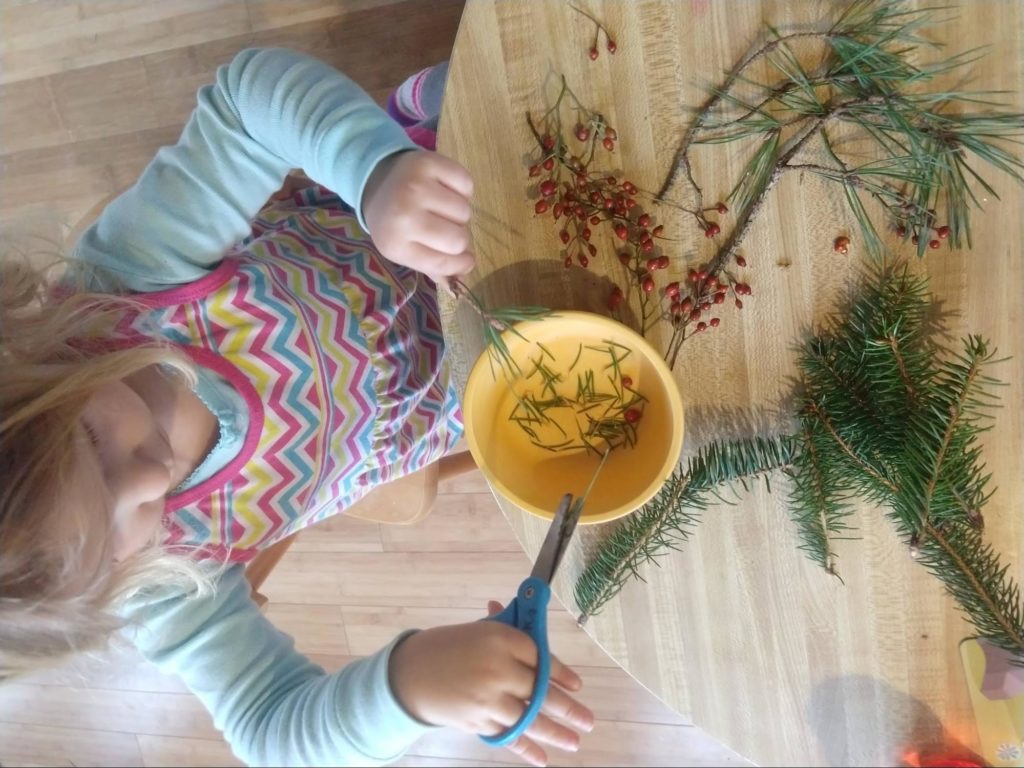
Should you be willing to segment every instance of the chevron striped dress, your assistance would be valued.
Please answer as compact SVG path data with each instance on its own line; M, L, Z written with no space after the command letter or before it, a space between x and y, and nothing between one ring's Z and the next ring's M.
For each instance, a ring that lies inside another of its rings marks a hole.
M141 297L149 307L121 328L129 336L157 329L198 364L221 374L243 398L249 410L249 426L241 453L209 479L169 499L165 516L165 545L198 547L208 556L241 563L286 536L346 508L376 486L426 466L450 450L462 432L461 416L455 391L450 384L434 286L420 274L380 258L353 215L333 193L312 186L264 210L254 224L252 236L231 252L215 270L196 283Z

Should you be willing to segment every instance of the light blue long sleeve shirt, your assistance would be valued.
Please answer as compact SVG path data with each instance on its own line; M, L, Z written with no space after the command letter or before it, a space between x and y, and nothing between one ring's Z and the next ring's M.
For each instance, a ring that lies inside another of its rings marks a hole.
M349 79L325 64L290 51L246 50L217 72L216 83L199 90L198 105L176 146L162 148L134 186L115 200L83 235L73 255L100 270L94 277L138 291L152 291L200 279L219 263L225 251L249 233L251 220L292 168L302 168L311 178L338 193L361 216L362 194L372 172L382 158L414 147L397 124ZM209 709L238 758L253 765L372 765L394 761L428 728L408 716L394 696L388 682L388 663L393 645L330 676L295 650L291 638L273 628L253 603L242 567L234 566L220 576L212 596L190 599L177 595L153 596L128 608L133 642L164 671L178 675Z

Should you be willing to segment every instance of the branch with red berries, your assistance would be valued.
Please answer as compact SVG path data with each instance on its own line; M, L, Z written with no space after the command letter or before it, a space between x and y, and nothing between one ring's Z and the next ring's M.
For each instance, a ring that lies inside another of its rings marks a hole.
M659 288L655 275L671 266L663 245L670 240L647 206L654 196L628 179L621 179L609 172L608 153L614 153L619 136L602 114L582 104L563 78L553 105L536 120L528 113L526 119L535 140L535 157L527 170L536 199L533 210L537 216L551 216L558 229L564 267L588 268L602 254L597 244L603 231L616 246L616 258L622 270L607 299L609 311L620 319L629 292L635 294L639 315L639 331L644 335L658 322L671 323L674 339L682 339L720 325L721 319L710 314L728 298L738 309L743 306L740 296L750 294L750 286L729 273L712 280L707 274L691 268L688 283L673 282ZM720 232L720 225L707 217L709 212L727 213L727 206L720 202L706 210L683 208L711 239ZM605 272L611 276L615 269L614 265L605 265ZM741 256L735 263L741 268L747 263ZM670 344L670 360L674 360L675 344Z

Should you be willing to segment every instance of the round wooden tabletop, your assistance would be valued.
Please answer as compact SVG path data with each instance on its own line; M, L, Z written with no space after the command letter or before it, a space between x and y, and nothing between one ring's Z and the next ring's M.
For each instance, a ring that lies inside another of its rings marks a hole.
M825 574L799 552L782 496L758 487L733 506L711 507L689 543L650 566L585 627L617 662L671 706L742 755L762 764L891 764L914 746L977 742L957 644L972 631L938 581L914 563L882 511L865 507L855 516L857 539L835 543L842 582ZM811 2L588 0L581 6L613 32L618 51L588 58L596 26L565 2L533 0L468 0L453 56L437 148L468 166L476 185L472 232L479 265L467 282L489 307L531 304L604 313L612 280L622 280L613 236L602 228L593 241L600 251L588 268L563 269L558 231L548 216L536 216L528 168L535 143L525 119L548 108L562 74L582 102L602 113L619 134L610 168L647 190L659 187L693 108L763 33L765 22L790 31L826 18L828 5ZM808 327L828 316L850 292L868 261L840 193L817 178L786 174L743 243L753 294L742 311L723 313L721 327L686 340L674 369L686 408L685 454L714 439L783 430L795 366L795 347ZM1008 359L991 372L1010 384L1000 391L1004 408L983 440L985 460L999 489L986 507L986 534L1020 581L1024 496L1021 389L1024 384L1024 282L1022 193L1010 178L987 172L999 199L987 194L976 216L972 251L931 250L920 264L895 238L889 243L928 275L954 339L973 332L989 338ZM966 2L955 21L925 32L953 52L990 44L988 56L968 69L971 88L1005 90L1019 104L1024 85L1024 2ZM467 307L448 299L443 311L456 376L461 385L483 346L478 320ZM713 244L679 211L656 209L671 238L669 280L712 254ZM724 144L695 167L710 198L726 195L744 167L740 149ZM611 525L581 528L554 587L571 611L574 580ZM547 525L498 499L528 553L535 555ZM836 254L832 241L846 232L853 242L848 255ZM656 329L648 337L663 349L668 337Z

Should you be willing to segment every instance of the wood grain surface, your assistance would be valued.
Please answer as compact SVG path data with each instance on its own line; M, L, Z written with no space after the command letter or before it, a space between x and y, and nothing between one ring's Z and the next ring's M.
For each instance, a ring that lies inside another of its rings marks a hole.
M863 507L856 516L857 540L837 542L841 584L803 558L781 499L758 488L737 505L710 509L690 544L660 560L587 625L588 632L633 676L693 722L755 762L766 764L894 764L906 749L977 744L957 644L971 631L938 581L914 563L880 510ZM541 114L556 94L561 73L584 103L601 112L618 131L619 143L609 168L648 190L658 188L688 117L686 109L703 103L707 90L758 40L766 21L790 31L829 16L830 4L806 2L589 1L584 4L614 33L619 52L588 59L595 26L563 2L469 0L457 36L438 147L468 166L476 182L473 235L479 266L468 282L489 306L538 304L603 312L612 279L622 279L610 232L594 236L601 252L588 270L562 268L557 229L548 217L535 217L527 169L533 145L524 114ZM726 312L720 328L686 341L675 371L687 411L686 454L710 440L786 428L796 342L851 294L867 259L838 189L791 173L777 187L743 247L753 294L742 312ZM1009 359L991 372L1008 382L994 428L984 436L984 456L998 490L986 508L986 534L1020 581L1024 474L1021 395L1024 367L1021 189L1003 175L988 173L999 199L983 194L984 210L975 214L973 251L932 251L914 267L928 274L954 341L968 332L983 334ZM930 57L988 44L989 52L958 86L1002 90L1019 109L1024 88L1024 3L965 2L955 22L927 30L927 37L950 45ZM685 276L687 266L710 256L712 247L697 228L667 208L656 212L675 242L664 251L674 259L665 282ZM443 314L461 381L482 349L478 323L467 307L448 300ZM724 146L698 157L696 170L711 201L731 190L745 159L739 147ZM571 584L610 526L579 532L555 589L572 611ZM527 552L535 555L546 526L499 499ZM848 233L854 244L846 257L833 253L833 238Z

